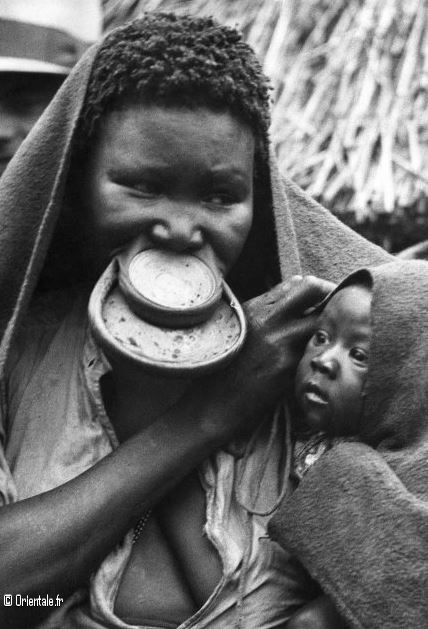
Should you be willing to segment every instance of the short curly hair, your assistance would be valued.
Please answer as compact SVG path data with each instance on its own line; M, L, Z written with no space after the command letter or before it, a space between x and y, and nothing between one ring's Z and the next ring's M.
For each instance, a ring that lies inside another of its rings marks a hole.
M106 36L98 51L89 83L81 120L82 137L89 138L96 132L98 124L104 114L135 99L151 104L194 108L202 105L214 110L228 110L240 120L250 126L255 136L259 151L265 152L270 119L269 104L270 85L252 49L243 41L239 32L234 29L221 25L209 17L179 16L172 13L148 13L116 29Z

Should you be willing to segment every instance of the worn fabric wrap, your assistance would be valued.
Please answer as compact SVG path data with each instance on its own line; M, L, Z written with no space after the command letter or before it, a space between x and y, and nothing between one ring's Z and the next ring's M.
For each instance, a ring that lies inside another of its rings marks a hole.
M2 297L0 307L0 374L4 373L5 363L18 322L26 310L36 285L61 208L71 155L72 143L97 46L93 46L71 73L52 102L14 156L0 180L0 282Z
M364 392L365 400L360 432L361 442L340 443L322 457L307 474L293 495L286 499L270 523L270 535L284 547L292 551L332 598L351 626L360 629L396 629L400 628L425 629L428 625L428 279L428 262L400 262L396 261L368 270L372 283L372 335L368 375Z

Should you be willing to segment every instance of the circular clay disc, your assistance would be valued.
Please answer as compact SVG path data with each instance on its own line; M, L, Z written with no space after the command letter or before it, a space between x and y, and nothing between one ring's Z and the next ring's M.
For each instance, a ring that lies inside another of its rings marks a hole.
M152 322L142 318L131 309L118 281L117 266L114 260L98 281L92 293L89 304L89 315L93 331L108 356L113 354L151 371L174 375L181 374L196 374L215 370L230 361L242 347L246 333L246 322L242 308L225 282L221 283L222 292L212 309L208 319L193 325L181 325L174 328ZM165 279L165 286L169 283Z
M121 346L126 348L144 361L172 366L176 368L189 369L208 362L228 352L238 341L241 331L241 326L235 311L225 302L221 300L211 318L198 326L173 329L154 325L137 317L128 307L124 298L120 291L116 288L109 295L104 305L103 315L106 326L111 335Z
M202 306L210 301L218 289L219 280L210 268L200 259L192 255L186 255L153 249L150 249L137 254L130 262L128 272L130 282L142 297L163 308L168 308L176 310L184 310Z

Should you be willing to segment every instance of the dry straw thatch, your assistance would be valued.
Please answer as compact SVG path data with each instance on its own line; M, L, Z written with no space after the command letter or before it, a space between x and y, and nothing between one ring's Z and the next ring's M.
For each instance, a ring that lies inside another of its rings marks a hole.
M162 10L213 15L224 23L239 26L248 42L256 49L275 88L272 132L281 168L310 193L337 213L353 210L359 221L378 212L400 212L400 208L411 206L428 196L428 0L125 0L104 0L106 27L111 27L143 11Z

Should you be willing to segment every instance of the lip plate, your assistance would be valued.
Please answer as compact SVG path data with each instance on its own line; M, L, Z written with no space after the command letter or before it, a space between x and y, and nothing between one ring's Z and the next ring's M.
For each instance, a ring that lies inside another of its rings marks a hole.
M141 343L129 338L129 330L121 329L126 332L126 337L121 339L113 330L105 308L110 307L116 310L115 320L127 327L127 322L116 309L117 303L112 294L120 292L118 286L119 262L116 257L100 277L91 294L88 307L89 319L92 331L108 356L130 361L135 367L139 367L145 371L176 377L188 376L192 377L213 372L229 363L241 349L247 333L247 325L243 310L230 288L223 282L223 297L220 307L229 311L228 318L238 326L232 339L229 327L224 325L225 321L222 317L221 327L223 343L223 351L217 344L213 347L210 334L207 339L206 329L211 330L215 321L207 322L201 326L200 334L196 334L192 342L196 352L186 357L181 350L178 356L173 355L175 346L171 347L171 337L176 337L175 341L181 346L182 338L187 333L186 329L180 330L156 327L158 331L158 337L152 338L153 326L146 322L140 330L141 319L138 323L136 331L140 331ZM166 356L160 343L159 335L166 337L170 355ZM127 313L133 321L137 316L126 306ZM204 349L201 339L202 333L208 346L208 353ZM152 341L153 353L148 352L148 340ZM125 303L123 294L120 299Z
M130 258L119 255L119 264L120 270L119 283L131 309L139 316L155 325L162 325L175 328L181 326L188 327L205 322L210 318L221 300L224 283L218 273L214 272L205 261L196 256L188 254L177 254L156 249L145 249ZM192 301L179 305L163 300L166 295L165 290L158 295L153 290L157 283L156 276L158 272L163 272L192 287ZM191 269L198 271L195 276L197 281L189 284L188 277L192 277ZM135 279L140 280L138 270L144 280L142 285Z

